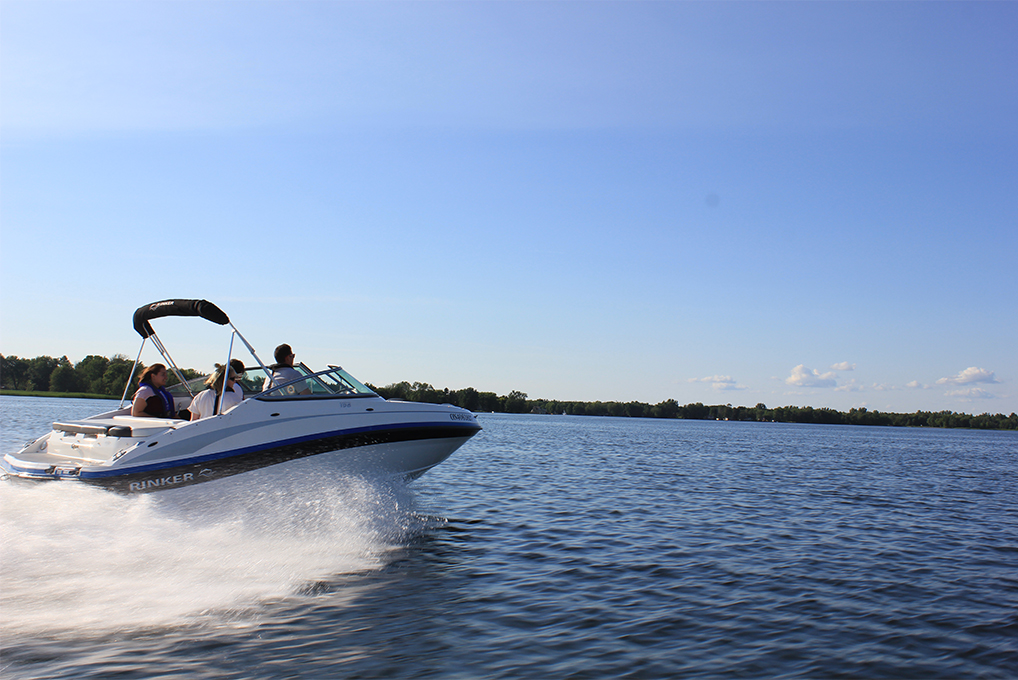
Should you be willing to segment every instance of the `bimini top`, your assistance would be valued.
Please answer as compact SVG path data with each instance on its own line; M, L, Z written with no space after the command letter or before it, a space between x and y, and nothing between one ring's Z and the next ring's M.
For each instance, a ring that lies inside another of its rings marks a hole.
M165 300L140 307L135 312L133 318L133 324L136 331L145 339L155 334L149 322L151 319L169 316L199 316L220 325L225 325L230 323L229 317L219 308L214 304L205 300Z

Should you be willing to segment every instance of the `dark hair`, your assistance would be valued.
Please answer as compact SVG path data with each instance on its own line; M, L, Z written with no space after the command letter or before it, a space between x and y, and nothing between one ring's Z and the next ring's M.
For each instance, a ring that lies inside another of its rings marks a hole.
M235 373L240 374L244 373L245 371L244 363L240 360L235 358L230 360L230 365L233 369Z
M146 383L151 384L151 377L152 375L166 370L166 366L160 363L156 363L143 370L139 378L139 385Z
M275 349L274 356L277 364L282 364L286 358L290 356L293 353L290 345L284 343L280 345Z

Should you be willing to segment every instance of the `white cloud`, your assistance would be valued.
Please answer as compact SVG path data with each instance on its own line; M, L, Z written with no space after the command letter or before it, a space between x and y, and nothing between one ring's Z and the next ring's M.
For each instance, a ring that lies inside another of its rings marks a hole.
M689 379L689 382L704 382L735 383L734 379L729 376L715 375L701 378L693 378Z
M967 388L969 389L947 391L945 394L952 397L958 397L963 401L970 401L976 399L993 399L997 398L995 395L982 388Z
M836 375L832 372L822 374L815 370L810 369L801 364L792 369L791 375L784 380L786 384L804 387L836 387Z
M916 380L913 380L905 385L905 387L913 389L930 389L931 386L923 384Z
M845 392L859 392L863 391L863 387L857 384L855 379L846 384L836 387L834 391Z
M935 384L948 384L959 385L975 383L998 383L993 372L977 367L969 367L955 376L942 378L937 380Z
M746 386L737 384L735 380L731 376L719 375L700 378L691 378L688 382L699 382L712 383L712 388L717 391L724 391L743 390L748 389Z
M837 363L830 366L831 369L837 371L852 371L856 368L856 364L845 361L843 362Z

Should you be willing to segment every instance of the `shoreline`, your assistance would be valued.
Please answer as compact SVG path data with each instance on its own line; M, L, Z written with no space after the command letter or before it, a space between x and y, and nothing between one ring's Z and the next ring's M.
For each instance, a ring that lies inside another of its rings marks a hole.
M0 396L15 396L38 397L65 398L95 399L118 400L121 398L114 396L89 393L63 392L30 391L24 390L0 389Z

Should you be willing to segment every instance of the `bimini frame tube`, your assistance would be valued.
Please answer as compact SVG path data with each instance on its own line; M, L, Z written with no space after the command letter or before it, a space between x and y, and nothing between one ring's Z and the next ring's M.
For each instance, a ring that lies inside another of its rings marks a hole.
M234 325L232 322L228 322L233 331L240 339L252 356L257 362L260 367L265 371L266 375L270 377L271 381L271 372L264 364L258 355L255 350ZM231 341L231 350L232 348L232 339Z
M222 403L225 396L226 386L228 377L233 370L231 365L232 355L232 350L236 333L235 327L233 333L231 333L227 359L223 366L222 383L222 388L217 396L215 407L213 413L217 414L222 412Z
M191 397L195 397L187 384L187 380L183 375L156 334L153 332L143 339L138 355L134 363L129 379L125 385L125 389L120 402L120 408L122 408L128 391L133 381L133 377L139 364L141 355L147 340L151 338L157 349Z
M190 396L194 396L187 385L187 381L182 374L182 373L173 360L154 331L150 337L151 337L158 350L173 370L178 379L188 392Z
M120 401L119 408L123 408L123 404L126 399L126 395L133 381L133 377L139 362L141 354L144 348L147 338L143 338L143 340L129 377L125 384L124 392Z

